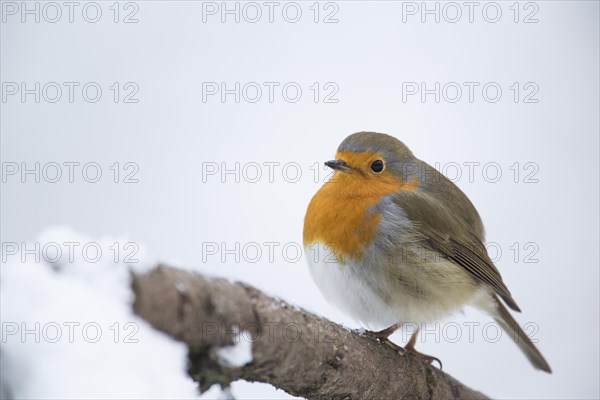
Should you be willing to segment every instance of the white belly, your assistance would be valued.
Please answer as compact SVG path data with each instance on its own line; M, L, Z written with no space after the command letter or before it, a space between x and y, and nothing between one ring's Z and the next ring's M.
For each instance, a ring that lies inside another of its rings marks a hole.
M339 263L327 247L319 243L314 243L306 248L306 257L308 261L311 276L327 301L335 305L342 311L363 325L371 329L383 329L401 321L401 311L386 304L378 294L374 292L366 282L368 278L364 273L365 269L362 264L350 262L346 264Z

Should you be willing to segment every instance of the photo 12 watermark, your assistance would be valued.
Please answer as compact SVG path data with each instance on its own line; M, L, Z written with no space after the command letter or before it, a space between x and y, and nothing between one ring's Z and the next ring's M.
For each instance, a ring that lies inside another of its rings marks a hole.
M107 84L92 81L82 82L73 81L63 82L27 82L3 81L1 85L1 95L2 103L48 103L52 104L57 103L97 103L104 101L116 103L133 104L139 103L139 99L138 95L140 90L139 84L135 82L114 82Z
M480 82L475 81L459 82L423 82L402 82L402 103L414 102L427 103L485 103L492 104L497 103L504 99L506 101L511 101L515 103L535 104L540 102L538 95L540 90L539 85L535 82L513 82L509 85L499 83L494 81Z
M4 344L13 342L28 343L88 343L93 344L101 342L105 342L135 344L140 342L137 336L140 328L137 322L113 322L109 324L101 323L94 321L87 321L83 322L75 321L41 321L32 322L2 321L1 326L1 342Z
M335 24L339 22L340 8L340 3L336 2L307 2L303 1L299 2L290 2L268 1L261 2L247 1L242 2L238 1L216 2L201 2L202 12L202 23L216 22L221 23L242 23L251 24L264 23L271 24L281 22L290 24L294 24L304 21L315 23L331 24Z
M339 103L339 99L338 94L340 90L340 86L335 82L313 82L309 84L303 84L295 81L279 82L275 81L261 82L237 82L202 82L201 89L201 95L202 103L277 103L281 102L288 103L297 103L303 100L315 103Z
M471 1L447 1L443 2L437 1L402 1L401 6L401 17L402 23L418 22L423 23L446 23L450 24L465 23L482 23L495 24L505 20L515 23L534 24L540 23L539 17L540 7L538 2L514 1L487 2Z
M104 21L110 21L114 23L135 24L139 23L140 2L102 1L97 2L63 1L1 1L0 6L2 23L20 23L24 24L39 23L53 24L64 23L72 24L77 23L95 24Z
M84 162L78 161L22 162L9 161L1 162L1 179L2 183L20 183L24 184L39 183L57 184L58 183L77 183L82 182L93 184L103 181L115 183L136 184L140 182L138 175L140 168L139 164L133 161L115 162L108 164L103 164L93 161Z
M37 263L48 263L52 264L63 263L74 263L80 260L84 262L91 263L107 262L133 264L140 262L136 256L140 250L140 246L137 242L131 241L103 243L92 241L81 242L77 241L49 242L24 242L2 241L2 263L14 261L24 263L32 262Z

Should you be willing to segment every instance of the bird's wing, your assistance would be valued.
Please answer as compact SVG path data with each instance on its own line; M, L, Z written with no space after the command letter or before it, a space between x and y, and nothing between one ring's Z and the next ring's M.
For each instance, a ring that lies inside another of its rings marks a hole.
M423 244L428 247L439 252L444 256L463 268L476 279L494 289L497 294L502 298L509 307L516 311L520 310L503 281L500 273L491 260L482 242L471 232L471 228L461 215L453 215L448 209L443 202L423 192L417 191L401 191L392 195L393 202L402 208L414 226L417 235L423 238Z

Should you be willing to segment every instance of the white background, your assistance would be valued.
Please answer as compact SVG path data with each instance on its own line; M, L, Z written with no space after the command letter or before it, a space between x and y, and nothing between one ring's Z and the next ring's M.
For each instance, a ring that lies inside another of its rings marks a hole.
M422 3L346 1L320 5L316 24L313 2L298 2L302 14L296 24L285 20L295 18L295 7L279 2L269 23L269 8L259 1L262 17L252 24L256 9L237 2L241 20L236 24L234 14L202 14L213 5L221 9L222 3L152 1L118 5L120 22L114 23L114 2L98 2L103 14L96 24L82 17L83 1L74 11L72 24L66 6L59 4L63 17L51 24L55 11L39 3L40 21L3 10L1 29L1 153L3 173L13 166L71 162L100 164L103 175L98 183L87 183L77 167L71 184L66 166L58 183L47 182L55 176L13 175L3 176L1 199L2 242L33 241L46 226L65 225L95 237L118 235L147 246L156 257L182 267L241 280L349 327L359 327L324 301L309 276L304 259L281 251L285 243L301 243L304 212L311 197L326 178L326 170L310 166L332 158L340 141L350 133L367 129L392 134L408 145L419 158L441 167L473 201L485 222L488 240L503 251L497 263L523 313L518 320L536 327L535 339L555 372L551 375L535 371L506 336L493 344L481 329L490 320L472 310L442 322L478 322L472 344L464 328L457 344L437 331L417 348L442 359L445 371L473 388L497 398L599 398L598 204L599 62L598 1L512 3L478 3L469 22L469 8L460 1L461 18L452 24L457 9L438 2L439 16L406 13ZM264 89L260 100L251 104L252 90L236 104L235 95L203 97L203 82L225 82L229 89L255 81ZM56 81L63 89L62 98L56 102L7 94L6 82L25 83L29 89ZM236 244L261 243L263 255L254 263L251 255L202 254L208 241L234 249ZM405 96L405 82L425 83L429 89L455 81L464 91L454 104L455 91L442 92L438 103L434 94ZM266 385L234 385L237 397L285 396ZM81 87L95 81L103 90L96 104L82 98ZM302 87L302 97L295 103L285 99L280 89L290 81ZM209 164L232 169L240 162L239 183L234 174L202 175ZM503 90L497 102L482 97L482 87L489 82ZM137 85L136 103L123 103L126 82ZM124 183L127 162L136 164L138 183ZM71 104L65 82L79 82ZM277 82L272 103L263 82ZM264 162L278 162L271 183ZM261 179L252 184L256 171L250 162L263 165ZM116 104L110 86L116 81L122 87ZM118 161L121 173L116 184L110 166ZM278 242L272 261L264 242ZM472 103L465 82L477 82ZM311 86L317 81L321 92L316 104ZM137 23L123 23L124 17L134 10ZM530 249L538 249L531 264L524 261ZM471 180L466 163L478 162ZM535 104L523 100L536 87ZM335 103L323 102L333 86ZM515 103L513 83L517 82L521 97ZM489 22L498 7L502 14L496 23ZM322 21L332 11L333 24ZM521 249L516 259L512 244ZM494 182L498 165L502 175ZM303 175L296 180L296 165ZM392 338L402 343L401 333Z

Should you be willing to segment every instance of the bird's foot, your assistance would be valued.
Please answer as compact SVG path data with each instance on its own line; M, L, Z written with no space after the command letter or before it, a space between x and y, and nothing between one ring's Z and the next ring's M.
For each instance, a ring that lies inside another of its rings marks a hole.
M432 364L434 361L438 363L442 370L442 362L436 357L431 356L418 352L415 348L416 341L418 333L418 330L414 332L406 346L404 347L399 346L389 340L389 336L395 332L400 326L400 324L395 324L380 331L370 331L368 330L364 332L365 336L369 337L387 345L399 354L405 354L409 353L416 358L427 364Z

